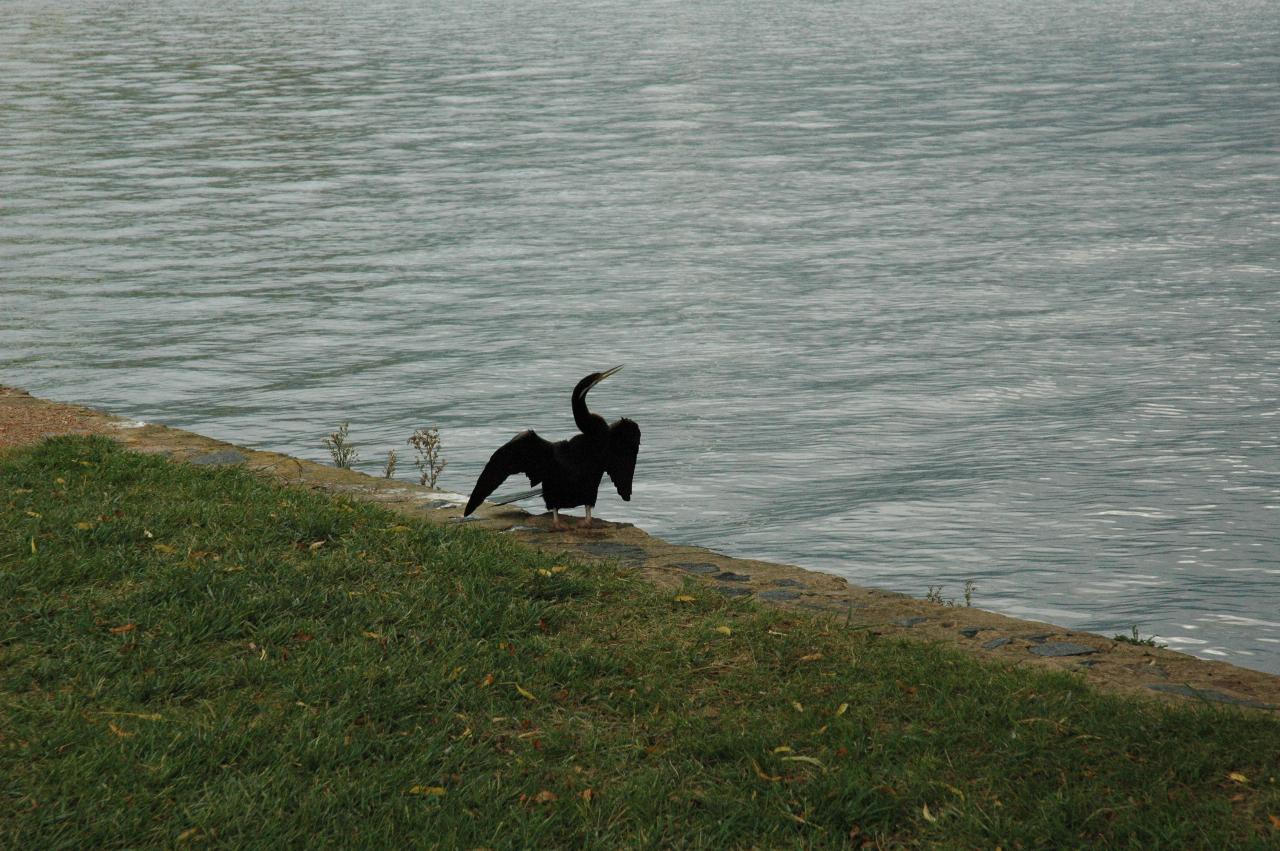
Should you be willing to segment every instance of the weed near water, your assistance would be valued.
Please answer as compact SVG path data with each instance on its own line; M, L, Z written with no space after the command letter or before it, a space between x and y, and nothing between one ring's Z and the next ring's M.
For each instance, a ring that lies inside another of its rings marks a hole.
M231 847L995 847L1265 847L1274 842L1280 807L1280 724L1231 709L1179 708L1097 695L1073 677L1001 669L934 646L879 638L832 623L728 600L698 585L661 593L621 569L550 558L486 532L429 526L368 505L272 486L243 471L190 468L127 453L102 440L61 439L0 459L0 847L135 847L201 843Z

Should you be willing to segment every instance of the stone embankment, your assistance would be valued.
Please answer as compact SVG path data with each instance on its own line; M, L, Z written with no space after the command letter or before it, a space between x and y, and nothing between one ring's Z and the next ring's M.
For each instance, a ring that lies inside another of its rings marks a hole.
M531 515L517 507L486 505L465 522L511 536L528 545L589 560L616 560L659 587L675 589L692 579L730 598L751 599L832 620L833 626L943 643L1004 664L1074 671L1099 689L1174 702L1201 701L1280 713L1280 677L1158 648L1131 644L1044 623L1022 620L974 608L945 606L901 594L851 585L842 578L789 565L734 558L699 547L671 544L630 525L605 523L589 529L549 530L550 515ZM290 486L304 487L371 501L432 523L461 523L461 496L283 455L240 447L186 431L131 421L89 408L46 401L14 388L0 386L0 450L55 434L88 433L108 435L130 449L196 465L241 465Z

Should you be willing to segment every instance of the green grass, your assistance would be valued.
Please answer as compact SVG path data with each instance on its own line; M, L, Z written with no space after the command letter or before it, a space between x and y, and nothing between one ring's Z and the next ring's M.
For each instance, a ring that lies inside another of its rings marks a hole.
M123 452L102 439L59 439L0 459L0 848L220 847L706 847L1183 848L1276 847L1280 809L1280 726L1274 719L1207 707L1175 708L1097 695L1073 677L1002 669L932 645L901 642L727 599L692 584L679 596L657 591L617 568L558 561L493 534L415 523L375 507L272 485L242 471L195 469Z

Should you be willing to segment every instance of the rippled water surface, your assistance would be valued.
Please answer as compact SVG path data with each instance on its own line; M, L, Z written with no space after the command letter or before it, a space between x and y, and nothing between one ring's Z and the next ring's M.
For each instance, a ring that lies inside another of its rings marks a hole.
M638 419L645 436L633 502L606 495L597 511L674 540L831 570L863 584L955 597L974 579L975 605L1111 634L1136 626L1174 647L1280 673L1280 153L1280 19L1272 2L734 2L116 2L16 2L3 3L0 31L0 382L269 449L326 459L321 438L346 419L370 472L394 446L411 474L405 438L419 425L439 426L449 464L441 484L467 491L491 449L523 427L569 434L568 390L585 373L623 362L627 367L590 396L597 411Z

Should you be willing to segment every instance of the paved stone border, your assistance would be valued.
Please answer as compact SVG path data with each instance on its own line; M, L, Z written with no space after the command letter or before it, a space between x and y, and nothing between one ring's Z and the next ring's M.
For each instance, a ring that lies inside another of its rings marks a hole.
M108 434L129 449L198 465L241 465L287 485L311 488L377 502L402 513L440 524L465 522L508 535L544 551L571 554L581 559L617 561L660 588L674 590L693 580L731 598L752 599L791 610L828 618L838 626L908 639L940 642L1004 664L1072 671L1100 689L1171 702L1198 701L1280 713L1280 677L1162 649L1119 642L1095 635L965 607L949 607L891 592L850 585L842 578L789 565L734 558L703 548L668 543L630 525L607 523L590 529L550 530L550 514L532 515L516 507L484 504L471 519L460 517L464 497L287 456L240 447L189 432L130 421L88 408L45 401L13 388L0 387L0 448L53 434L76 433Z

